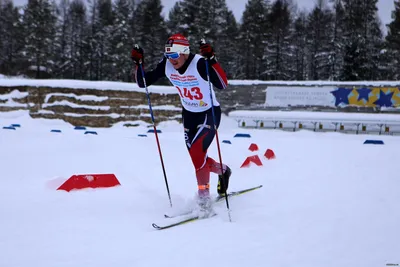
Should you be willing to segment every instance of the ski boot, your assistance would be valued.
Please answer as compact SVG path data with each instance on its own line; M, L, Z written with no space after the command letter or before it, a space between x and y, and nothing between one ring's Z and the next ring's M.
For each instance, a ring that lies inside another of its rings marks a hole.
M198 217L202 219L211 217L215 215L215 213L213 209L212 200L210 196L208 189L206 194L206 192L199 192L199 194L197 198L198 212ZM198 190L201 191L203 190Z
M225 197L225 192L227 191L229 183L229 179L232 173L231 169L227 166L225 172L222 174L217 177L219 177L218 181L217 190L219 197L218 195L218 199Z

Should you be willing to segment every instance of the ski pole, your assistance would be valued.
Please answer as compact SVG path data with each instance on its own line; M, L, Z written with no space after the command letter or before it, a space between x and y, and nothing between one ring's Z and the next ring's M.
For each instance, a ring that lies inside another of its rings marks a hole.
M150 97L147 86L145 78L145 76L142 64L141 62L139 65L139 67L141 71L143 82L144 84L147 97L149 109L153 126L157 144L158 149L161 163L165 182L169 200L170 204L171 208L172 206L172 202L169 187L165 169L164 163L161 150L160 143L158 137L157 129L156 128L155 121L152 108Z
M223 176L223 165L222 160L221 151L219 143L218 130L216 125L216 121L214 109L212 91L212 87L210 79L209 70L208 59L205 59L206 68L206 72L209 86L209 88L211 103L212 112L213 124L215 132L217 146L220 164L221 173ZM222 185L224 189L224 193L225 197L226 205L228 212L229 221L231 222L230 208L229 204L228 197L226 190L226 187L222 178Z

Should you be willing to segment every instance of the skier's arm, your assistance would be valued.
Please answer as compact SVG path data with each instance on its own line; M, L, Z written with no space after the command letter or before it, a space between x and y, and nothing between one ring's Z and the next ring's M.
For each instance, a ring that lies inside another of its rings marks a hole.
M197 64L197 69L202 78L206 80L208 79L207 74L207 65L208 65L208 70L210 82L217 88L222 90L226 88L228 84L227 78L225 72L217 61L215 55L214 51L212 46L205 41L205 39L201 39L200 43L200 53L204 58L200 59ZM205 64L207 59L208 64Z
M165 77L165 69L166 59L164 56L163 59L157 64L156 68L152 70L147 72L145 71L144 70L145 74L146 85L149 86L153 84L159 79ZM136 65L135 77L137 83L140 88L144 88L145 86L143 80L142 72L141 72L140 68Z
M134 62L136 67L134 72L136 81L139 87L144 88L145 86L143 79L142 70L144 73L144 66L143 61L144 63L143 49L138 45L136 43L131 51L131 58L133 62ZM156 68L148 72L145 72L145 75L146 85L149 86L153 84L159 79L163 77L165 77L165 69L166 59L164 56L163 59L159 61L159 62L156 67ZM139 67L140 64L142 68Z
M208 69L210 81L215 87L222 90L223 89L227 88L228 83L225 71L222 68L215 58L208 60ZM206 63L206 59L204 58L200 58L197 64L197 69L199 73L204 80L208 80L207 74Z

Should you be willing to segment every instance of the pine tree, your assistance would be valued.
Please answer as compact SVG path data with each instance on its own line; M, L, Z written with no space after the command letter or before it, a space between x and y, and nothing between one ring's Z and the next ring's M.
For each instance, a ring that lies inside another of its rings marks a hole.
M160 0L144 0L139 3L135 12L135 19L136 23L134 41L144 48L144 62L146 69L150 69L154 68L161 58L164 52L164 45L166 41L167 37L166 24L161 14L162 10L162 6Z
M215 42L219 33L221 33L222 24L226 24L226 16L227 8L224 0L183 0L179 6L176 5L176 9L170 14L170 18L173 19L173 23L176 25L175 30L180 33L181 33L187 37L191 45L191 50L197 52L199 48L199 41L203 38L210 43L219 46ZM180 11L182 13L176 13Z
M68 39L69 50L67 56L68 60L66 68L68 71L67 77L74 79L85 79L89 78L86 63L88 60L89 49L89 45L86 40L89 33L89 26L87 20L86 6L82 0L73 0L70 5L68 13L68 16L70 19L68 26L69 40Z
M382 33L380 29L380 23L377 12L377 0L343 0L345 11L345 29L344 33L345 43L344 66L341 78L344 80L375 80L379 78L380 53L382 48Z
M388 33L386 37L386 42L387 52L388 58L390 58L389 64L389 68L390 72L388 76L395 80L400 80L400 1L396 0L394 4L395 4L395 9L392 13L392 22L388 26Z
M182 9L181 2L177 1L169 12L168 19L166 22L167 29L168 35L171 35L177 33L185 33L182 27L182 13L183 15Z
M182 33L187 37L191 45L191 51L196 54L199 49L199 41L203 38L212 45L217 55L218 59L227 72L228 78L237 75L237 56L235 56L237 52L234 44L237 39L238 33L238 26L232 12L228 8L225 0L184 0L181 2L177 2L169 14L169 19L167 23L169 34Z
M330 42L332 38L332 14L326 6L325 0L319 0L317 4L308 16L307 37L307 43L309 54L309 79L316 80L325 80L329 79L330 73L330 64L329 59L333 52L331 48Z
M239 40L238 44L242 51L241 58L244 76L245 79L260 79L265 70L264 63L264 50L269 38L267 30L269 27L267 16L270 8L268 0L249 0L245 8L242 19L242 23L240 29Z
M55 41L54 46L54 56L53 60L55 63L54 70L54 74L61 78L68 77L67 72L69 65L69 61L68 56L70 47L68 41L70 38L70 31L68 31L68 25L71 23L68 10L70 5L69 0L60 0L57 10L57 28Z
M97 21L98 25L97 26L98 30L95 36L97 43L97 57L98 75L97 80L110 80L110 72L112 65L110 54L113 48L111 44L112 38L111 39L114 20L114 13L112 8L112 4L111 0L100 0L98 8L98 16L99 20Z
M307 61L306 57L307 53L307 14L304 12L300 12L295 20L293 25L294 29L292 36L293 50L294 61L291 69L293 73L293 78L300 81L303 80L307 80L308 75L307 74Z
M99 28L100 24L99 23L99 16L98 12L99 4L99 0L92 0L90 8L90 16L88 21L90 29L89 33L85 37L85 41L88 45L88 62L86 63L89 67L88 72L89 70L88 76L90 80L98 80L99 76L98 75L98 48L99 46L97 38L98 33L100 29Z
M233 14L228 8L225 0L215 0L203 7L204 12L199 14L208 14L208 16L199 17L199 23L193 26L198 26L200 22L204 23L203 30L199 29L199 37L194 41L196 52L199 49L198 44L199 40L203 38L212 45L219 61L225 70L230 79L236 71L237 61L237 56L238 52L236 47L234 45L238 37L238 29L236 20Z
M132 46L129 23L130 19L130 12L131 8L130 5L131 3L127 0L117 0L114 5L115 20L113 26L111 33L112 33L111 40L110 58L112 62L112 66L109 71L111 80L130 81L131 65L131 60L129 56L129 52Z
M239 78L240 72L240 68L239 67L241 63L240 57L238 56L242 50L236 45L238 41L239 29L235 17L231 11L227 11L222 18L226 23L221 26L221 32L218 38L213 42L216 46L216 52L218 60L225 71L229 79L233 78Z
M24 39L19 11L18 7L14 7L12 0L0 0L0 67L0 73L8 74L9 75L16 74L21 67L21 62L20 52L24 45Z
M332 26L332 37L330 43L332 53L330 54L329 61L330 68L329 75L329 80L339 80L343 68L344 46L345 48L343 32L345 27L344 20L344 10L342 0L331 0L334 4L333 9L334 7Z
M110 58L110 50L112 49L110 44L111 40L111 33L113 25L114 16L112 8L112 4L111 0L93 0L91 8L90 26L91 30L87 40L89 47L89 63L90 61L89 75L91 80L109 80L109 70L112 65Z
M199 39L205 37L209 39L210 35L204 37L204 25L208 24L208 15L204 11L203 7L208 5L212 2L209 0L183 0L180 5L180 14L178 13L179 9L173 10L173 18L176 22L177 27L177 31L187 37L191 45L192 51L195 47L194 45ZM199 25L196 24L199 23Z
M129 26L130 32L131 42L134 43L134 36L136 36L136 28L137 24L139 24L136 20L135 14L136 14L137 5L137 1L140 1L138 0L128 0L129 2Z
M27 33L26 38L26 57L30 64L30 68L34 69L36 78L42 78L42 72L52 73L53 62L51 61L56 30L56 18L52 4L47 0L28 0L28 4L25 8L23 18L23 24L25 33Z
M289 65L292 60L292 46L290 41L291 33L291 15L287 1L281 0L277 0L272 4L271 12L268 17L270 28L270 36L268 44L266 48L264 59L266 67L265 71L260 78L262 79L283 80L288 80L291 78L291 74L289 70Z

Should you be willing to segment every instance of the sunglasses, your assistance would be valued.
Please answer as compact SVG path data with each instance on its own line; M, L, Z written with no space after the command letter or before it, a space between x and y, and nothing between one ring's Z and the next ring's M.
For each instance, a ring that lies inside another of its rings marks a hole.
M180 53L178 52L175 52L171 53L164 53L165 57L168 59L178 59L180 57Z

